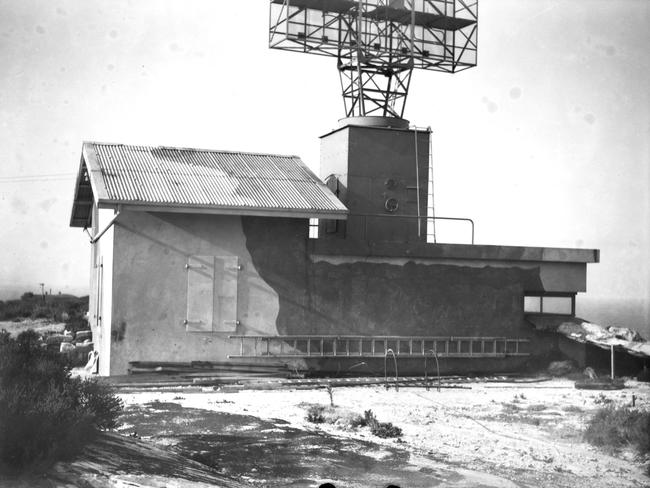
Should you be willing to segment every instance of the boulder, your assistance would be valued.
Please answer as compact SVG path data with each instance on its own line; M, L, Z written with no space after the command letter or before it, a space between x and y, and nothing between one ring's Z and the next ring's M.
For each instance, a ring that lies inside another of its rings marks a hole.
M87 358L88 353L93 350L94 346L95 345L91 342L84 342L84 343L76 345L76 350L83 354L85 358L86 356Z
M563 361L554 361L549 364L547 371L551 376L563 376L573 372L577 369L572 361L568 360Z
M45 341L48 346L51 345L57 345L63 342L72 342L73 339L71 335L55 334L46 336Z
M80 330L76 332L75 337L75 341L78 342L83 342L87 339L91 339L92 337L92 332L89 330Z

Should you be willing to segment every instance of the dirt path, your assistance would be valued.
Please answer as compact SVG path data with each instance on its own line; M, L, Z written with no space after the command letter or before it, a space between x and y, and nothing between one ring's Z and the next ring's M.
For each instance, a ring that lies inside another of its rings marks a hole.
M443 389L439 392L420 388L402 388L398 391L381 387L351 387L334 389L333 401L338 406L361 414L371 408L380 421L390 421L403 429L402 441L377 439L366 428L348 429L338 425L323 424L315 425L305 421L305 404L330 404L326 390L245 390L234 393L218 392L190 393L132 393L122 395L127 405L143 405L151 401L172 402L186 407L255 416L264 419L282 419L293 428L310 430L319 429L333 436L372 442L407 451L423 461L441 462L456 468L494 474L524 487L610 488L650 486L650 479L644 474L642 465L630 451L613 456L582 442L582 431L589 415L604 404L629 405L634 394L639 408L650 408L650 386L630 381L626 390L600 392L577 390L569 380L555 380L548 382L525 384L491 383L471 384L471 389Z

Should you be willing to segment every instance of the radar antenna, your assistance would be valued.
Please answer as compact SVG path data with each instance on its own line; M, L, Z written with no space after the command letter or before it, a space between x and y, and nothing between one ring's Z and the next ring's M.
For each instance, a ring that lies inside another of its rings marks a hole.
M477 58L477 38L478 0L270 0L270 29L269 44L271 48L336 57L340 76L346 117L374 115L402 118L413 69L421 69L453 73L475 66Z

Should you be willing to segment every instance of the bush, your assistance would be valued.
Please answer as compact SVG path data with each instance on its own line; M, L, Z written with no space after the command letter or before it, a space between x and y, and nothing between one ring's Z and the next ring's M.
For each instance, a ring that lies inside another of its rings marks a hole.
M83 380L71 377L69 364L65 356L41 347L38 336L33 330L21 333L15 340L5 331L0 332L0 440L0 471L14 472L44 470L56 461L74 457L86 443L90 441L99 430L114 427L122 408L121 400L114 396L108 387L93 380Z
M323 423L325 420L323 415L325 408L319 405L312 405L308 407L307 413L306 420L313 423Z
M66 319L62 319L65 323L65 328L70 331L75 332L82 330L86 330L90 328L89 324L85 317L86 316L70 316Z
M626 407L617 407L608 406L598 410L589 422L584 435L585 439L593 445L617 449L627 445L633 445L640 455L650 454L650 412L636 410Z
M366 424L370 429L372 434L379 437L384 438L388 438L399 437L402 435L402 431L399 427L395 426L390 422L386 423L379 422L376 418L372 410L368 410L364 412L364 417Z
M46 319L59 322L66 322L66 327L88 328L84 318L87 311L89 301L88 296L81 297L77 297L70 295L35 295L30 292L22 294L21 299L0 301L0 320L20 320L29 318L36 319Z

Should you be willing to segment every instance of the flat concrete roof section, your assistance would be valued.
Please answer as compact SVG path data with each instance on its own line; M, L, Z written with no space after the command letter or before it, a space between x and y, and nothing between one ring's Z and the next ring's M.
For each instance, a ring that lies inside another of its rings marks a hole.
M407 258L468 260L510 262L547 262L570 263L598 263L600 259L600 251L595 249L559 248L488 245L413 243L376 242L354 241L343 239L326 238L310 240L310 250L311 254Z

